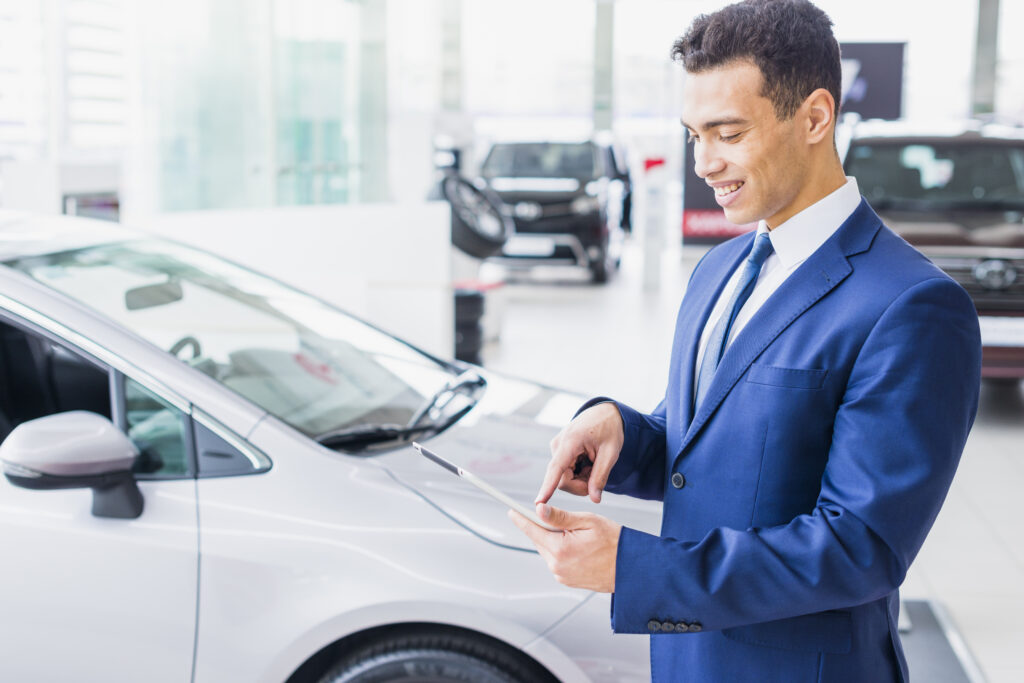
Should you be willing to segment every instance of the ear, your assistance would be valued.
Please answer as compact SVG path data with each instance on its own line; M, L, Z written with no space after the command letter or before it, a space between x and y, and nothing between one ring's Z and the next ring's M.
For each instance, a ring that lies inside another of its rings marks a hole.
M819 88L811 93L805 100L801 108L805 110L804 120L806 125L807 143L816 144L826 139L831 140L835 119L835 100L829 91L823 88Z

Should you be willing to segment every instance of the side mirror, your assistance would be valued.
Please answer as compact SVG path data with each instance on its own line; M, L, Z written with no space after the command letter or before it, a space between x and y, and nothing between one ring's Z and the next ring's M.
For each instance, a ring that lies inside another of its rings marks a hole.
M97 414L84 411L71 411L31 420L16 427L0 445L0 459L4 474L11 483L24 488L40 490L79 488L93 488L92 514L98 517L133 519L139 517L143 508L143 499L131 469L140 452L131 441L107 419Z

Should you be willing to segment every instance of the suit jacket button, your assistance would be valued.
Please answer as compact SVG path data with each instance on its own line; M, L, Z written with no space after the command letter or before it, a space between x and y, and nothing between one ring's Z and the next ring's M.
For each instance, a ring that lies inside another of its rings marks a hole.
M663 632L670 633L674 631L675 626L674 622L666 621L661 624L661 629Z
M698 622L693 622L689 624L689 632L700 632L702 629L702 625Z
M679 489L683 488L686 482L686 480L683 474L679 472L674 472L671 477L671 483L674 488Z
M659 631L661 627L661 623L656 620L650 620L647 625L649 631L653 633Z
M689 629L689 625L685 622L679 622L675 624L675 633L686 633Z

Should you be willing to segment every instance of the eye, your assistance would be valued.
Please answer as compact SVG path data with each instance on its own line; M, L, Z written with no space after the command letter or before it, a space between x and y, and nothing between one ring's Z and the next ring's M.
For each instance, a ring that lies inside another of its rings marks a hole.
M699 136L698 136L694 134L690 133L687 138L687 143L693 143L697 141L699 141Z
M731 142L737 140L743 133L736 133L731 135L721 135L720 140L724 142Z

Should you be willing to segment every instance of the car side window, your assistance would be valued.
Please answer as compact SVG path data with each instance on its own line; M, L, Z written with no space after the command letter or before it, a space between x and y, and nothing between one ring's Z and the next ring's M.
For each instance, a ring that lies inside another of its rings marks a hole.
M31 420L62 412L83 410L96 413L110 419L111 411L109 369L73 349L21 324L0 317L0 441L17 426Z
M124 378L124 414L127 434L140 451L133 470L144 478L171 478L189 476L192 471L189 444L188 416L174 406L130 378Z
M173 478L193 475L190 428L187 415L134 380L125 377L119 391L112 393L112 376L118 378L122 376L64 341L44 334L25 325L0 318L0 442L19 424L57 413L81 410L96 413L116 423L136 445L141 453L133 469L140 478Z

